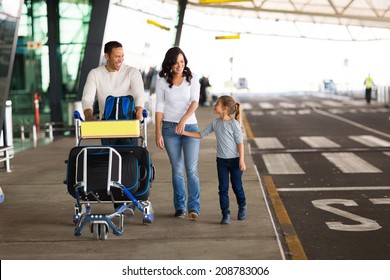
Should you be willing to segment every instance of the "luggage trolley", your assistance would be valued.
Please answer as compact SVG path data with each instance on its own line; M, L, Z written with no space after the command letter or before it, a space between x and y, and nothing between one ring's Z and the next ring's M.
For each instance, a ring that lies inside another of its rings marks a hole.
M152 182L155 177L155 167L152 165L147 147L147 111L143 110L144 120L88 121L83 121L79 113L75 111L76 146L70 150L67 162L67 174L65 183L70 195L76 199L73 220L76 226L74 234L79 237L85 225L89 224L90 230L95 239L107 239L109 228L116 236L123 233L124 213L133 213L137 209L143 213L143 224L150 225L154 219L152 204L148 199ZM126 145L81 145L82 141L88 139L119 138L131 138L141 139L141 145L134 146ZM113 212L101 214L92 213L92 205L114 204Z

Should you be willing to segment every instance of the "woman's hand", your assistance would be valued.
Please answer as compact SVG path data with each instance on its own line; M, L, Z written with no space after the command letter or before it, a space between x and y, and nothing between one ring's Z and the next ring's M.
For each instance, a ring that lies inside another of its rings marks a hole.
M157 147L163 150L165 146L164 144L164 140L161 134L156 134L156 141L155 139Z

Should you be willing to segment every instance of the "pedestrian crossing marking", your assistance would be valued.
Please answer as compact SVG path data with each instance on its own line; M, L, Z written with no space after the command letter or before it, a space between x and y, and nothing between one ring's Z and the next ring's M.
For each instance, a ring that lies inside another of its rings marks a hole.
M259 105L262 109L274 109L275 107L272 103L266 102L260 102Z
M303 136L299 138L310 146L310 147L315 148L336 148L340 147L340 145L327 138L323 136Z
M300 115L309 114L312 112L311 109L300 109L302 110L298 110L298 114Z
M310 107L323 107L323 105L317 102L309 101L306 101L302 102L305 106Z
M285 115L295 115L298 113L296 111L292 110L286 110L282 111L282 114Z
M346 111L343 109L339 109L335 108L337 109L329 109L328 111L333 114L344 114Z
M284 108L288 109L297 108L297 105L295 103L285 102L280 102L279 105Z
M362 106L366 105L366 101L364 100L349 100L348 103L349 104L353 106Z
M241 106L242 109L245 110L251 110L252 109L252 105L249 103L242 103Z
M270 174L306 174L292 156L293 155L285 153L281 153L279 154L268 154L262 155L262 157L269 173Z
M270 175L271 174L306 174L292 156L291 149L286 149L277 137L255 137L254 141L259 150L270 150L270 152L262 155L263 160ZM381 173L384 172L352 152L323 152L321 155L329 161L344 173ZM302 136L298 138L314 149L337 149L342 147L337 143L324 136ZM381 139L370 135L355 135L347 137L353 140L361 143L369 147L390 147L390 142ZM287 152L285 153L274 153L278 151L271 151L272 149L275 150L281 149ZM390 156L390 152L383 152L384 155Z
M261 111L251 111L250 114L254 116L262 116L265 114Z
M282 143L275 137L259 137L261 138L255 137L254 140L256 144L259 149L283 149L284 147Z
M347 152L342 152L338 153L322 153L323 156L337 167L344 173L381 173L382 171L361 158L353 153Z
M355 141L365 145L369 147L390 147L390 142L386 141L371 135L360 135L356 136L349 136L349 138Z
M341 102L337 101L329 100L328 100L321 101L322 104L328 106L336 107L340 107L344 106Z
M372 198L370 199L369 200L374 204L390 204L390 198Z

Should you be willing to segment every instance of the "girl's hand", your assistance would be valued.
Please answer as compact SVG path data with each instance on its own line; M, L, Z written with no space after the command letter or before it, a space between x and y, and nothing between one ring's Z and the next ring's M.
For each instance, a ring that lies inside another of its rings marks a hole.
M245 171L246 170L246 166L244 161L240 161L239 166L239 167L241 171Z
M181 122L179 122L175 128L175 133L181 135L183 134L185 128L185 124Z

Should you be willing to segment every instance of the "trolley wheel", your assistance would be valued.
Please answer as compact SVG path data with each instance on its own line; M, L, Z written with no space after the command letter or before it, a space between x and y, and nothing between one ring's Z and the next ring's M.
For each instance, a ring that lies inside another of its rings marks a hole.
M152 222L152 220L148 218L143 218L143 224L146 225L150 225Z
M93 235L94 239L99 240L100 236L99 231L99 225L98 223L95 223L91 224L91 231Z
M106 240L108 236L108 226L105 224L99 224L99 231L100 239L102 240Z
M77 224L80 219L80 216L78 215L73 215L73 223L76 224Z

